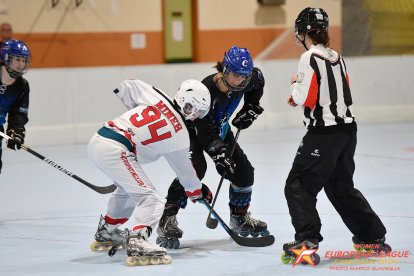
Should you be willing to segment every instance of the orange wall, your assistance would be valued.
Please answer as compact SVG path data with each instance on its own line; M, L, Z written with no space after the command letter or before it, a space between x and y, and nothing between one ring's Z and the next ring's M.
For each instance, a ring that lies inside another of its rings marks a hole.
M20 34L15 34L15 38L24 40L28 45L32 53L32 68L59 67L105 66L120 65L155 64L163 63L163 40L161 32L143 32L146 36L146 43L147 47L143 49L131 49L130 35L133 33L103 33L59 33L55 35L49 34L31 34L28 38Z
M130 35L133 33L100 33L83 34L79 33L60 33L53 36L52 34L32 34L28 37L21 34L16 34L15 38L24 40L27 43L32 53L32 68L63 67L102 66L123 65L152 64L160 64L164 62L163 36L162 32L141 32L146 34L146 48L142 49L131 49ZM195 54L194 61L199 62L203 62L216 61L222 59L225 50L234 45L245 47L249 48L253 58L268 46L284 29L219 30L199 31L195 40Z
M252 55L254 57L266 48L276 37L282 33L284 29L278 28L273 29L249 29L227 30L218 30L200 31L197 36L196 61L202 62L222 60L225 51L232 46L235 45L242 47L247 47Z
M72 0L60 0L53 9L50 0L5 0L3 4L7 7L7 13L2 15L2 20L12 23L15 38L23 40L28 43L33 55L32 67L38 68L51 67L68 67L161 64L165 62L165 32L170 32L164 25L164 6L167 1L182 1L180 0L146 0L98 1L83 1L78 8ZM331 27L341 26L341 2L330 0L286 0L284 5L275 7L271 6L260 6L257 0L192 0L193 10L193 62L212 62L221 59L225 50L234 45L248 47L254 58L287 29L291 27L298 13L303 7L312 5L316 2L329 11ZM286 35L284 43L266 57L298 57L297 47L293 47L293 35ZM131 49L130 34L144 34L146 38L146 47L141 49ZM31 12L21 18L21 7L25 7ZM339 50L340 43L332 43L334 49ZM276 16L279 20L269 20Z
M299 58L304 51L303 45L295 45L294 36L292 32L292 35L287 37L287 38L279 43L278 47L274 48L264 59L272 59L293 58ZM341 43L342 45L342 31L341 27L329 27L330 47L335 50L340 54L342 54Z

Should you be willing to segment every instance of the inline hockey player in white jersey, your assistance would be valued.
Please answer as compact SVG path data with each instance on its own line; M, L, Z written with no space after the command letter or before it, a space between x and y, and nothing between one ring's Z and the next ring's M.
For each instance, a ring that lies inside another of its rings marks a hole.
M121 83L120 88L114 91L128 109L124 114L110 121L106 122L90 140L88 147L88 155L97 167L113 180L117 188L110 198L105 216L101 217L95 237L96 242L91 245L92 250L96 250L103 246L107 249L111 246L118 247L127 247L127 265L166 264L170 263L171 259L166 253L166 249L147 241L150 235L162 216L165 200L157 191L140 165L153 162L163 156L176 174L187 194L194 202L201 199L211 202L212 195L208 187L200 182L191 162L189 152L190 141L185 121L204 117L208 113L210 106L210 96L209 91L204 84L196 80L187 80L182 83L173 101L160 90L140 80L126 80ZM129 220L133 226L131 230L120 230L119 226Z

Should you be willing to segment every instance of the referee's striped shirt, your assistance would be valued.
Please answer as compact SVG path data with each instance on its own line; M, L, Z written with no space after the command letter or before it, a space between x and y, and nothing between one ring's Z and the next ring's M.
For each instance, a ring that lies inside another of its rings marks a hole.
M340 55L332 49L324 47L321 43L317 45L312 45L308 51L301 55L298 67L297 81L291 85L290 91L294 101L298 105L303 107L304 113L304 123L309 128L350 124L354 122L354 117L352 111L352 99L349 86L349 80L344 61Z

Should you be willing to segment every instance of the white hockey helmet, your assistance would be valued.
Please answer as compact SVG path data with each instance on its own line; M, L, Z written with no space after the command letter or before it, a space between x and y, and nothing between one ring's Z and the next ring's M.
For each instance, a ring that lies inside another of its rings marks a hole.
M211 100L210 93L208 89L204 84L197 80L189 79L182 82L174 98L175 102L177 103L180 108L182 113L186 120L194 120L198 118L202 118L206 116L209 111L210 107Z

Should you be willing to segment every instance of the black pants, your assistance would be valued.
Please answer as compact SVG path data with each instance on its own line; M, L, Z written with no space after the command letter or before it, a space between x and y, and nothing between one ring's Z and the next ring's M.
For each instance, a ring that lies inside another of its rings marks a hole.
M285 193L293 225L296 231L295 240L317 239L321 242L323 238L320 233L321 227L321 222L316 208L317 194L324 188L326 195L335 208L350 231L358 238L363 241L370 242L385 236L386 229L365 198L360 191L354 188L353 177L355 168L354 155L357 142L356 130L342 130L327 134L320 134L309 131L305 135L294 160L293 165L286 182Z
M234 177L228 180L238 187L248 187L253 185L254 181L254 169L247 157L237 143L232 156L233 160L236 165ZM192 163L200 180L203 179L207 170L207 164L203 149L197 139L195 130L189 128L190 140L190 150ZM170 205L180 206L181 208L185 208L187 199L184 189L180 184L177 177L172 183L168 191L166 206ZM233 132L229 131L224 141L230 150L234 137ZM207 182L207 186L209 186Z

